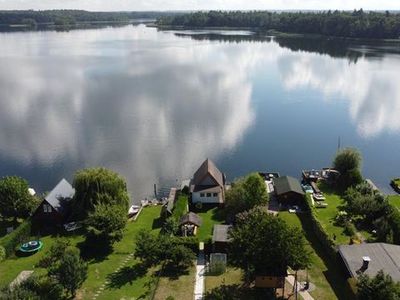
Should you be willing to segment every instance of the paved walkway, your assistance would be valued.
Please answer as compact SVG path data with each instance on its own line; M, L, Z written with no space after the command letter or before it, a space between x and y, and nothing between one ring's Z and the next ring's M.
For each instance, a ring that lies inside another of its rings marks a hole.
M204 250L204 243L200 241L199 248L199 253L197 261L196 270L196 277L194 293L194 299L197 300L201 300L203 299L204 289L204 275L206 267L205 265Z
M314 298L310 295L308 291L300 290L299 291L299 287L298 286L298 291L300 292L297 292L301 295L304 300L314 300ZM294 285L294 276L291 275L286 277L286 281L288 281L293 287ZM299 282L298 283L299 285Z

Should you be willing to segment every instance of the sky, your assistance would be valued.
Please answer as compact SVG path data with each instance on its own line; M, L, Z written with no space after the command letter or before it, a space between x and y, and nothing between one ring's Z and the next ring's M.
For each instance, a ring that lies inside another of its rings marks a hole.
M0 0L0 10L19 9L33 9L37 10L50 9L81 9L93 11L132 11L155 10L246 10L253 9L286 10L311 9L316 10L325 10L330 9L349 10L362 8L365 10L400 10L400 0L167 0L69 0Z

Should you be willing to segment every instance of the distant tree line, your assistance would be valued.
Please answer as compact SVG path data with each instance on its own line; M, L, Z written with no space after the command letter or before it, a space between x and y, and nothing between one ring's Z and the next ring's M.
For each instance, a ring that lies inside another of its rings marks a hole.
M58 25L73 24L83 22L126 22L133 19L155 19L164 15L173 13L155 12L92 12L81 10L45 10L41 11L29 10L11 10L7 11L0 11L0 25L16 25L20 24L25 25L31 25L45 23L50 23Z
M157 20L157 24L163 26L204 27L219 27L252 28L263 30L274 30L282 32L304 34L317 34L342 37L385 39L397 39L400 35L400 14L388 12L365 12L361 9L352 12L344 11L304 12L279 12L257 11L244 12L242 11L219 11L199 12L169 16L162 16Z

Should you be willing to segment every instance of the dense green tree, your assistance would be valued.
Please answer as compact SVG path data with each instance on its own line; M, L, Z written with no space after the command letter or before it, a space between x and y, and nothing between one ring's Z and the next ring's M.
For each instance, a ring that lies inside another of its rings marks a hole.
M249 211L238 214L236 220L237 222L231 233L232 242L230 244L229 256L231 263L235 266L243 269L246 275L246 280L252 280L256 274L265 275L271 274L272 275L284 272L290 267L295 270L306 268L309 263L309 254L305 247L305 240L301 231L296 228L289 227L283 220L266 212L260 208L257 207Z
M123 236L123 232L126 225L127 219L127 215L125 210L119 206L115 205L108 205L100 204L96 206L96 207L94 212L90 213L86 221L87 229L90 238L110 244L121 240Z
M47 251L46 255L43 256L39 262L38 265L43 268L47 268L61 260L68 248L71 247L71 241L66 238L56 238L54 242L51 246L49 250Z
M88 265L79 257L79 252L74 249L68 249L63 256L59 262L55 265L50 267L49 271L49 275L54 277L63 287L69 294L74 297L77 290L87 278Z
M25 218L29 216L36 207L38 203L37 199L29 194L28 190L29 186L26 180L16 176L10 176L0 179L0 214L4 217L17 219L18 218Z
M400 299L400 283L394 282L392 278L381 270L377 274L375 277L371 278L367 275L363 274L359 276L357 286L357 295L358 299L367 300L396 300Z
M339 151L336 155L333 162L333 167L340 172L338 183L342 189L346 189L347 187L356 185L362 182L361 167L361 163L362 159L361 154L357 149L351 148L346 148Z
M259 205L263 205L268 203L268 196L265 183L262 177L257 173L253 173L248 175L244 178L238 180L234 182L231 188L226 193L226 208L229 213L234 214L247 210Z
M184 238L176 238L165 235L154 236L150 231L143 230L138 233L136 240L135 253L135 257L141 260L148 267L163 263L170 269L181 270L181 271L192 265L195 258L194 252L183 243L179 242Z
M73 202L73 211L80 217L86 217L91 212L95 210L96 205L100 204L109 205L118 205L127 212L129 199L125 180L118 174L110 170L103 168L90 168L76 172L73 184L75 190L75 194Z
M400 14L393 13L371 12L366 13L362 9L352 12L341 11L305 12L279 12L257 11L207 11L163 16L157 19L157 24L161 26L208 27L253 28L260 31L273 30L292 33L311 34L316 34L334 36L360 38L373 38L378 39L385 38L398 39L400 35Z

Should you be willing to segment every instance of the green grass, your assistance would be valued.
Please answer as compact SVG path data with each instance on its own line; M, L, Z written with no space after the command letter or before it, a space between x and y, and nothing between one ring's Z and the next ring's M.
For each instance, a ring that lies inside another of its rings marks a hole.
M135 245L135 235L142 229L146 229L151 230L157 233L160 231L161 225L158 220L161 210L161 206L151 206L143 209L136 222L129 222L126 228L123 239L119 242L115 244L113 252L103 260L98 262L94 261L90 262L88 278L84 283L79 292L79 296L83 299L91 299L106 279L110 279L110 283L104 290L97 299L120 299L125 298L129 299L143 297L148 293L153 284L154 280L153 276L154 270L146 272L142 270L138 262L132 259L120 272L113 274L128 255L133 252Z
M200 217L202 221L202 225L198 228L197 238L198 236L199 241L206 241L212 237L213 229L214 224L222 224L224 220L219 216L220 209L217 207L213 207L215 208L204 209L200 212L196 212Z
M239 285L243 284L242 277L243 277L243 273L241 269L236 269L231 267L227 267L226 272L222 274L217 276L211 275L206 275L205 278L205 291L208 292L215 288L216 288L222 285L233 285L237 284Z
M44 269L34 267L39 261L46 253L47 249L48 251L56 239L52 236L46 236L41 238L41 240L43 243L43 248L38 252L32 255L25 257L21 257L13 256L0 263L0 286L6 286L14 280L21 271L26 270L33 270L36 272L40 272ZM84 238L80 235L74 235L69 237L72 245L76 245L79 242L83 241ZM35 239L38 237L32 237Z
M320 183L319 187L323 193L326 198L325 202L329 205L325 208L315 208L316 214L321 224L332 239L335 235L336 237L335 241L337 245L344 244L349 244L350 237L344 233L344 228L335 224L335 218L339 210L341 210L340 207L344 205L344 201L342 197L334 190L328 186Z
M186 274L180 275L178 278L162 277L160 279L155 293L154 300L165 300L168 296L172 296L175 299L192 299L193 297L195 281L196 265L191 266Z
M155 269L147 271L142 269L138 262L133 259L129 261L119 272L114 273L122 262L134 251L136 234L142 229L147 229L159 233L161 225L159 217L161 210L161 206L152 206L142 210L142 211L136 222L128 222L125 230L123 239L114 245L113 252L106 256L100 259L93 259L89 261L88 277L76 295L78 299L91 299L102 285L107 279L111 282L105 286L104 290L96 299L120 299L124 298L128 299L145 297L154 285L155 278L154 277ZM33 255L26 257L13 257L9 258L0 264L0 286L8 285L22 270L35 270L35 272L41 272L45 269L35 268L35 266L54 242L54 237L50 236L40 238L44 244L43 249L39 252ZM69 237L73 245L77 245L84 240L84 236L80 235L74 235Z
M400 210L400 195L389 195L388 198L391 205L395 207L399 210Z
M291 214L288 212L280 212L279 217L286 221L291 226L300 228L304 233L307 243L307 249L310 253L311 265L308 271L308 275L311 282L316 285L316 289L310 293L316 299L322 299L326 300L335 299L346 299L344 293L345 277L337 263L327 256L324 250L312 230L312 226L308 218L307 214ZM306 272L299 272L299 281L306 281Z
M186 195L179 195L179 196L175 204L175 205L172 216L178 221L183 215L187 213L188 205L188 196Z

